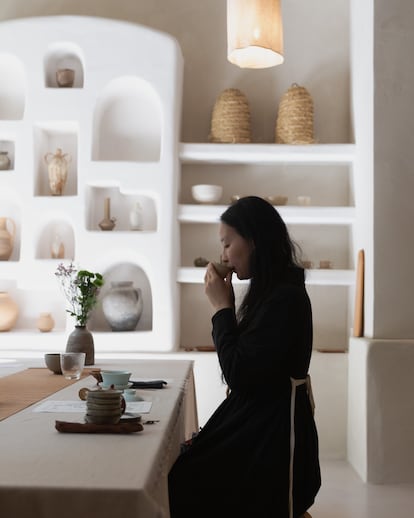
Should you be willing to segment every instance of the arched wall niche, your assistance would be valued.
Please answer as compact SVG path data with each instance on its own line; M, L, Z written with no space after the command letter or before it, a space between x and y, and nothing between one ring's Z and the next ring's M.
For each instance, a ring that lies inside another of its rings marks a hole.
M46 222L42 227L39 233L36 244L36 259L52 259L61 260L65 259L69 260L73 260L75 256L75 242L74 231L70 223L69 223L63 219L56 218Z
M140 230L146 232L157 232L158 218L156 208L155 193L154 197L138 192L123 192L119 186L108 187L98 186L88 186L86 193L86 229L92 231L100 231L99 223L105 217L105 203L109 203L110 217L115 219L114 232L134 230L133 226L131 223L130 214L137 202L141 210L141 221ZM109 198L109 202L104 201Z
M138 288L141 290L143 302L143 311L135 331L151 331L153 328L153 313L152 292L150 283L147 275L143 269L138 265L130 262L119 262L111 265L101 272L104 278L104 285L100 291L98 304L92 314L87 327L92 331L112 331L102 311L102 302L103 298L111 288L111 282L132 281L134 288Z
M24 115L26 100L26 92L27 86L25 69L22 62L14 55L7 53L0 53L0 119L5 120L19 120L23 119Z
M151 162L156 162L160 160L161 146L162 122L161 102L157 93L152 85L147 81L134 76L128 76L115 79L104 88L99 96L95 107L93 127L92 160Z
M70 68L74 70L74 79L73 88L83 88L84 82L84 59L82 49L77 45L71 42L55 42L49 46L44 57L44 69L45 87L57 88L59 86L57 82L56 72L60 69Z

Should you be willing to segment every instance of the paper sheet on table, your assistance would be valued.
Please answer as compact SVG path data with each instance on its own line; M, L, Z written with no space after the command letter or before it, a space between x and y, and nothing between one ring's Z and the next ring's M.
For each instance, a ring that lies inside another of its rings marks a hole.
M33 412L77 413L86 412L86 401L62 401L48 400L34 407ZM138 401L136 402L127 402L126 411L140 414L149 413L151 409L152 401Z

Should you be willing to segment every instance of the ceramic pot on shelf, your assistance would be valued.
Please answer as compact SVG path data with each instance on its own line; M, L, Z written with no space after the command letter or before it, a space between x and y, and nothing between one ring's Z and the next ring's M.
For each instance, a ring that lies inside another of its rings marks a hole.
M40 332L50 332L54 327L55 323L51 313L47 312L41 312L36 322L36 325Z
M68 68L59 68L56 72L56 80L58 87L63 87L70 88L73 86L75 77L75 73L74 69Z
M136 202L130 211L129 215L130 229L133 230L142 230L143 226L142 208L139 202Z
M65 250L64 244L59 234L56 234L53 239L51 245L50 251L51 253L51 257L55 259L60 259L64 258Z
M85 365L94 365L94 341L92 333L88 330L86 326L75 325L75 329L71 332L68 338L66 348L66 352L84 352L86 355L85 361Z
M8 217L0 217L0 260L7 261L10 257L12 255L14 244L16 230L16 226L14 220ZM7 224L9 221L11 228L11 232L8 231Z
M111 282L111 288L103 298L102 307L105 318L113 331L130 331L135 330L143 311L143 306L142 293L140 288L134 288L132 281L122 281L120 282Z
M66 184L68 172L68 166L71 161L71 157L68 153L63 153L61 149L58 147L55 154L49 152L43 157L48 167L48 175L51 194L55 196L59 196L63 194L63 191Z
M10 331L14 326L17 320L19 311L17 303L11 298L8 292L0 291L0 331Z
M11 162L7 151L0 151L0 170L6 170L10 169Z

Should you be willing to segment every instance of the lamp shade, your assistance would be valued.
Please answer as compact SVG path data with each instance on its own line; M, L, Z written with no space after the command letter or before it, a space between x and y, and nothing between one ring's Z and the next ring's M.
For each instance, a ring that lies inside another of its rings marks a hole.
M280 0L227 0L227 28L228 50L227 58L232 63L242 68L266 68L283 63L283 31L280 4Z

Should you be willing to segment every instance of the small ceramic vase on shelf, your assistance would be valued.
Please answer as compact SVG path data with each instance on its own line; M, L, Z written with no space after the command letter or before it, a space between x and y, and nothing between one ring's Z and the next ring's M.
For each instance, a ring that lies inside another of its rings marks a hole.
M36 322L37 328L42 332L50 332L54 327L55 323L51 313L45 312L41 312Z
M94 341L92 333L88 330L86 326L75 325L75 329L69 335L66 347L66 352L84 352L86 355L85 361L85 365L94 365Z
M141 289L133 287L133 281L122 281L120 282L111 282L111 288L103 298L102 304L102 308L104 315L112 330L113 331L131 331L135 329L142 314L143 308L143 303Z
M111 218L110 211L110 198L105 198L104 203L104 219L99 222L99 227L104 231L112 231L115 226L116 219L115 218Z
M75 72L73 69L67 68L59 68L56 72L56 80L58 87L63 87L70 88L74 85Z
M48 153L43 157L48 167L48 173L50 190L52 195L57 196L62 195L67 180L68 170L68 166L71 161L71 156L66 153L62 153L62 149L58 148L55 154Z
M53 239L52 243L51 244L51 257L55 259L60 259L64 258L65 250L64 244L59 234L56 234Z
M0 217L0 260L7 261L10 257L12 255L14 244L16 228L15 222L12 218L4 217ZM8 231L7 226L7 222L9 222L11 227L11 232Z
M139 202L136 202L132 208L129 214L130 228L132 230L142 230L143 227L142 208Z
M319 265L319 269L332 269L333 267L333 262L329 260L320 260Z
M0 331L10 331L14 326L17 320L19 311L17 303L13 300L7 292L0 291Z
M7 151L0 151L0 170L9 170L10 168L11 162Z

